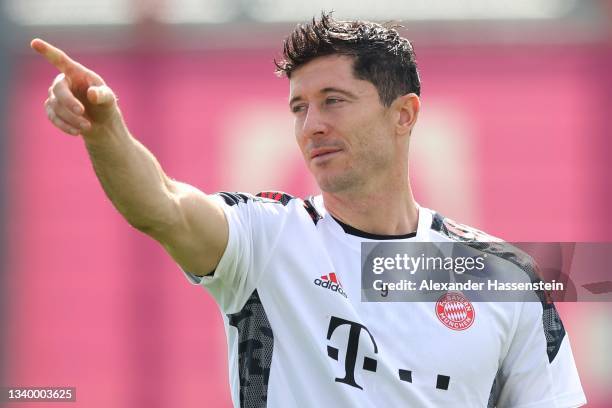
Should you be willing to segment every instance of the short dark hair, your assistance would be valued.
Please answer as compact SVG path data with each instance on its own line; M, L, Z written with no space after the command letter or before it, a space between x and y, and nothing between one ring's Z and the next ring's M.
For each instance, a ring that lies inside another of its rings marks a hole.
M420 82L413 45L406 39L401 37L394 26L387 26L367 21L345 21L335 20L330 13L323 12L318 20L315 18L307 24L299 24L285 40L283 46L283 58L279 61L274 61L277 68L276 73L290 78L293 71L316 58L333 54L352 56L354 60L353 68L355 77L372 83L377 89L382 105L389 106L399 96L411 93L420 94Z

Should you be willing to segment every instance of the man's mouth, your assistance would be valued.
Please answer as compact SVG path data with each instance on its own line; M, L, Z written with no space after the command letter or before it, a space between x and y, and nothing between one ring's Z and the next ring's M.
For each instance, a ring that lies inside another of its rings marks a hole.
M311 152L310 157L311 155L311 160L317 158L322 158L330 156L341 151L341 149L340 148L332 147L328 147L324 148L320 148L314 149Z

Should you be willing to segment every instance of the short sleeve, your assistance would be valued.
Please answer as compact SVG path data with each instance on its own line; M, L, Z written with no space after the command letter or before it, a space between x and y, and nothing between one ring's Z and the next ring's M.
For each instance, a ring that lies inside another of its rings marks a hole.
M526 302L521 304L516 329L495 381L496 401L489 406L524 408L555 407L559 408L576 407L586 404L586 399L580 381L572 353L569 338L553 303Z
M212 197L221 204L227 219L229 228L229 233L227 246L216 269L211 275L200 277L184 271L191 283L203 286L215 299L223 313L229 314L239 311L256 288L258 283L265 271L268 262L281 234L288 215L288 208L281 202L242 193L219 193Z

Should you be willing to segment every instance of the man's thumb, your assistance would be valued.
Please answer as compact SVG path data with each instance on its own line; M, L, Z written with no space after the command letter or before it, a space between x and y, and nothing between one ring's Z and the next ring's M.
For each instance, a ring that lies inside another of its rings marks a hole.
M90 86L87 91L87 98L90 103L94 105L111 105L115 103L116 97L113 92L108 86L104 85L98 86Z

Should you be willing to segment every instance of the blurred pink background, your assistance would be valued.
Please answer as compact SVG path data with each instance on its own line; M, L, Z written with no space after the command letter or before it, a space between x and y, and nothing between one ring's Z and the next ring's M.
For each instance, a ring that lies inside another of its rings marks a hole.
M77 386L77 403L64 406L101 407L230 407L225 340L219 310L204 290L190 285L160 246L125 223L106 198L93 173L81 140L61 134L47 122L42 105L56 71L39 57L23 54L16 64L8 113L7 211L6 294L5 368L7 385L35 385ZM422 109L411 149L411 175L419 204L510 241L612 241L612 191L610 157L612 142L608 123L612 109L612 48L608 40L579 44L448 44L415 42L423 85ZM102 75L119 96L121 108L132 133L151 149L171 177L193 184L206 192L283 190L301 197L318 191L305 169L293 138L292 119L287 106L288 82L273 75L272 59L277 56L282 36L277 37L278 46L191 50L139 46L125 50L73 53L73 57ZM611 398L612 361L609 350L612 333L612 305L608 303L566 303L557 305L570 336L589 407L607 407ZM57 44L70 52L69 38Z

